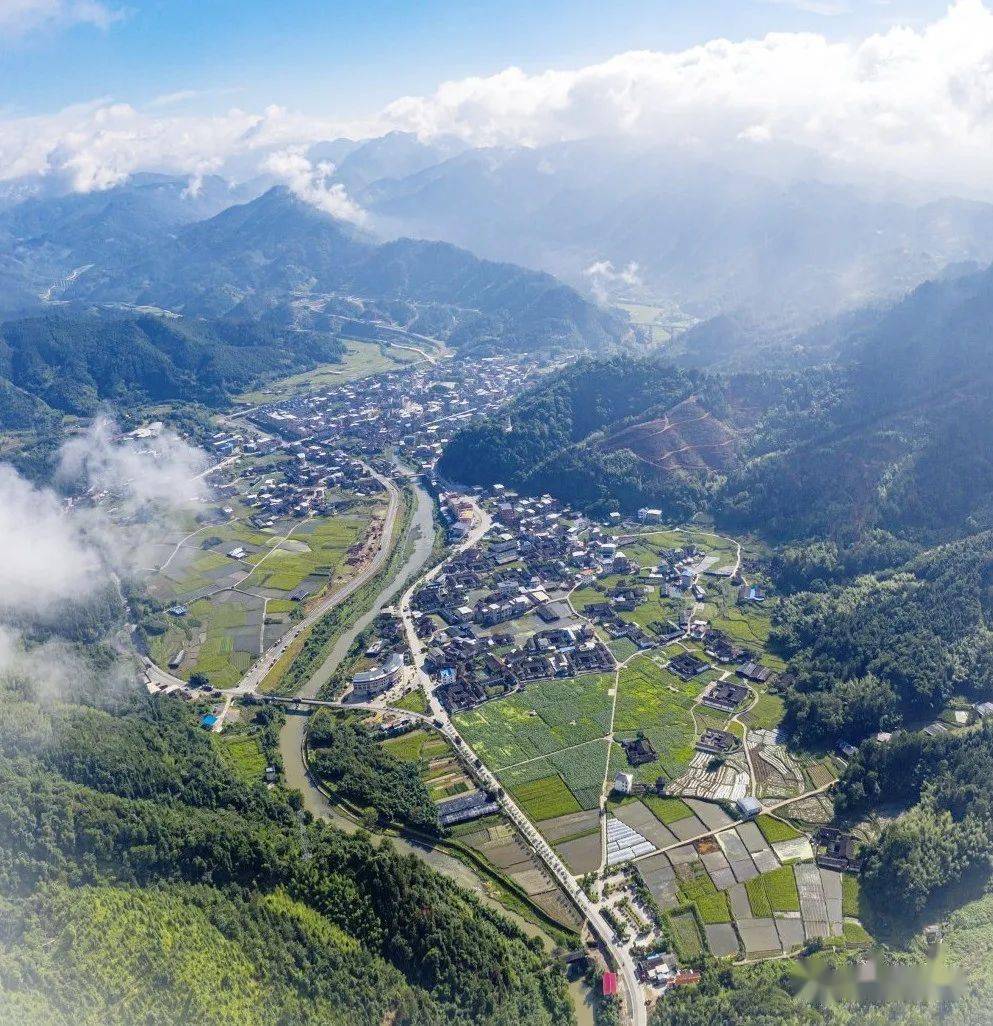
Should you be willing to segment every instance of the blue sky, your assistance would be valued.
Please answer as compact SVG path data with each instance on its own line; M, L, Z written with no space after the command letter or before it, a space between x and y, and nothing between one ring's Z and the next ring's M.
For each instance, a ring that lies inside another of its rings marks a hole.
M143 106L166 94L195 91L197 95L172 106L195 108L200 113L275 103L312 114L345 119L371 113L399 95L430 92L441 80L489 74L514 64L528 71L581 66L629 49L679 50L720 36L738 40L775 31L815 31L834 39L856 39L899 23L919 25L943 14L947 0L565 0L482 2L478 0L344 0L325 2L314 0L129 0L37 0L39 10L61 5L63 16L16 26L16 31L4 32L5 8L25 6L0 2L0 95L5 115L40 114L104 96Z

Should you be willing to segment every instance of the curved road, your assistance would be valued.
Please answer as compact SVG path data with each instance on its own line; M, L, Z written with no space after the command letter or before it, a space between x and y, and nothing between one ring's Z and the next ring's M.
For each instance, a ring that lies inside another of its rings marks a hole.
M448 560L439 564L408 588L399 603L399 609L418 680L427 695L430 715L453 744L480 783L497 794L504 812L548 868L564 891L570 896L606 950L610 951L619 968L625 987L630 1022L635 1026L647 1026L646 1005L633 960L628 952L614 941L614 932L597 907L587 896L554 850L486 767L460 735L434 691L435 684L424 670L425 647L414 628L411 600L415 590L441 572ZM485 511L476 505L477 524L464 541L454 549L449 557L477 543L489 529L492 520Z
M394 483L371 467L363 463L371 475L385 487L388 495L388 504L377 551L368 564L356 575L332 593L321 599L313 611L287 631L274 646L264 652L250 667L238 684L224 690L226 696L233 696L256 692L261 682L295 639L312 626L333 607L344 601L378 573L393 552L391 540L401 506L399 489ZM148 656L141 656L146 679L156 684L188 687L188 682L169 673L158 666ZM428 555L433 542L433 526L427 531ZM423 565L423 561L410 569L413 573ZM239 584L254 573L254 568ZM407 579L401 574L399 581Z

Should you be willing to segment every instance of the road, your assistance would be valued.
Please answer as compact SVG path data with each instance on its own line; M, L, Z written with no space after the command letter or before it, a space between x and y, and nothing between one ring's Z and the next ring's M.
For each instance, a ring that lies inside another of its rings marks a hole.
M692 844L701 840L732 830L741 823L735 821L724 826L718 827L667 845L633 859L633 863ZM825 792L833 788L836 782L832 780L828 783L817 788L763 807L762 812L773 814L784 807Z
M382 528L379 546L374 556L361 571L335 591L321 599L314 610L281 637L279 641L254 663L236 687L236 691L242 693L256 691L260 683L297 637L308 630L330 610L362 587L380 571L387 561L392 551L392 537L402 505L400 491L392 481L367 466L373 477L386 487L388 494L388 505Z
M301 634L309 629L332 608L344 601L376 575L387 561L393 549L391 542L398 515L402 506L400 492L394 483L367 464L363 464L373 477L385 487L388 494L388 505L382 528L379 547L373 557L359 573L333 592L321 599L313 611L287 631L274 646L259 657L236 685L226 690L227 694L236 695L256 692L261 682L288 648ZM142 657L146 679L155 684L188 687L187 682L158 667L148 657ZM242 583L252 574L250 573L238 583Z
M440 574L449 560L439 564L408 588L399 602L399 611L418 680L428 698L429 714L461 754L479 783L498 795L503 811L576 905L605 949L609 951L617 964L623 981L630 1022L635 1026L647 1026L646 1006L634 963L629 953L615 941L614 932L595 904L590 900L556 853L460 734L435 693L435 684L424 670L425 646L415 631L411 600L416 589ZM489 531L491 519L485 510L475 505L475 526L448 558L474 545Z

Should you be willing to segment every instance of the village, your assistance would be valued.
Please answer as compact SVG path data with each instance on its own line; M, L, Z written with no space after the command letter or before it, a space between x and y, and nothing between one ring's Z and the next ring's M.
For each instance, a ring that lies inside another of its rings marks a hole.
M857 911L858 840L846 834L824 844L832 812L827 791L842 767L835 754L801 758L789 751L779 728L783 706L775 691L785 669L767 649L772 597L760 564L739 542L710 533L705 525L669 528L656 508L594 521L548 495L524 497L503 487L465 492L436 477L435 463L462 420L495 412L542 371L524 356L472 362L424 362L250 409L224 424L212 444L223 469L218 492L244 504L253 531L279 531L285 517L337 517L381 492L380 479L413 475L430 494L450 552L436 573L412 594L411 615L430 689L473 757L464 765L456 746L431 736L417 717L426 707L399 612L389 606L378 615L340 685L342 704L382 709L371 721L388 750L417 762L447 832L491 863L547 914L569 930L582 924L560 883L502 811L500 791L516 803L595 901L652 995L692 980L705 956L753 958L794 951L820 939L861 940ZM465 544L481 510L488 528L476 544ZM473 779L484 767L496 776L496 791Z
M385 749L417 765L447 837L482 857L563 929L578 930L584 923L565 887L503 804L511 800L589 897L637 971L648 1001L661 999L668 987L692 984L705 957L756 959L800 951L815 943L864 944L869 940L858 919L859 838L832 828L831 786L843 767L843 753L791 752L780 727L784 706L777 694L787 670L767 646L775 597L762 571L761 554L702 525L666 526L657 508L592 520L549 495L523 496L503 487L462 490L436 476L436 459L464 419L498 410L542 370L523 356L472 362L421 363L250 409L226 421L212 440L223 516L244 515L246 530L285 537L287 522L334 522L381 498L385 482L414 481L431 496L447 553L410 599L410 625L423 656L415 660L399 609L389 605L377 615L337 679L341 707L360 706ZM309 576L284 596L302 609L329 581ZM433 700L457 734L447 741L423 721ZM237 710L222 699L204 725L218 732ZM251 545L223 543L224 560L234 564L256 556ZM605 994L618 984L608 967L601 982Z

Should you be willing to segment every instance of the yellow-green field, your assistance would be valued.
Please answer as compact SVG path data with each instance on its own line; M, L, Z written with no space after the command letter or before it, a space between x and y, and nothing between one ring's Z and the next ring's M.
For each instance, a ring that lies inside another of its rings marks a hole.
M372 342L348 340L345 344L345 352L342 362L321 364L309 371L277 380L260 389L238 395L234 398L235 403L252 406L286 399L296 395L336 386L357 379L395 369L418 359L417 353Z

